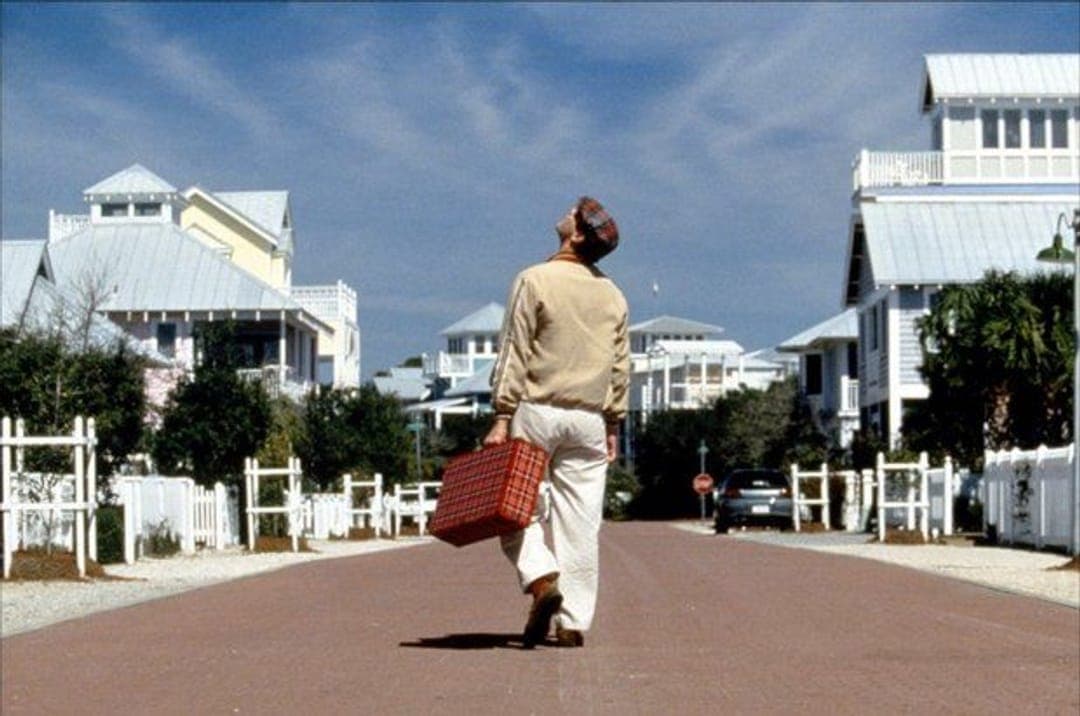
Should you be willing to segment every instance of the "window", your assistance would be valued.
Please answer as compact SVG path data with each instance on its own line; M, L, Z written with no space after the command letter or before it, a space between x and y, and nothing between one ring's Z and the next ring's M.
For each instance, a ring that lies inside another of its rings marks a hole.
M159 203L135 203L135 216L161 216L162 205Z
M1045 148L1046 144L1046 129L1045 125L1046 113L1044 110L1032 110L1029 114L1029 146L1032 148Z
M805 391L807 395L820 395L822 391L822 358L821 354L807 354L805 361L806 372L805 381Z
M1020 129L1021 119L1021 110L1005 110L1003 113L1004 118L1005 138L1005 148L1021 148L1021 133Z
M167 357L171 358L175 356L175 348L177 329L175 323L158 323L156 328L157 346L158 352Z
M998 110L984 110L981 112L982 126L982 144L983 148L998 148L999 144L998 123Z
M847 347L847 374L850 379L858 379L858 366L857 343L849 343Z
M112 203L101 204L101 215L104 217L120 217L128 215L128 204Z
M1065 148L1069 145L1067 139L1068 113L1066 110L1053 110L1050 112L1051 128L1051 146L1054 148Z
M932 128L932 149L935 151L941 151L943 148L943 115L939 114L934 118Z

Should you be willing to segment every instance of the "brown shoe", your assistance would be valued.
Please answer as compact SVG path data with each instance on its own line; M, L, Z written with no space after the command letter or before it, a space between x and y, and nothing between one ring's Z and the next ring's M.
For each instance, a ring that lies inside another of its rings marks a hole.
M529 586L534 595L534 600L523 634L523 644L525 649L531 649L537 644L545 640L550 629L551 620L562 605L563 597L554 578L549 578Z
M583 647L584 643L584 637L582 632L578 630L566 629L556 626L556 642L559 647Z

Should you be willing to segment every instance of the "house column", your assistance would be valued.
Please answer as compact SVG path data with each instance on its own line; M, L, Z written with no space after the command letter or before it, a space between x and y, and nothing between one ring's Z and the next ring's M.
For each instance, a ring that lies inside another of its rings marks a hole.
M286 333L286 313L282 311L279 317L279 343L278 347L279 357L279 363L278 368L279 376L279 386L284 386L286 378L287 350Z
M663 400L664 410L669 409L670 405L670 389L671 375L670 354L666 353L664 355L663 380Z
M700 364L700 378L701 388L700 393L701 405L705 406L707 402L707 354L703 352L701 355Z

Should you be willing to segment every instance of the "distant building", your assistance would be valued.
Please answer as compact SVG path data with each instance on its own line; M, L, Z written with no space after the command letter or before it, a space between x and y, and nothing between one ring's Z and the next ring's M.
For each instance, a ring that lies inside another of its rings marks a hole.
M912 402L926 399L929 390L919 371L922 355L915 320L927 313L943 285L976 282L990 269L1028 273L1043 270L1034 257L1048 245L1060 213L1070 216L1080 201L1080 54L950 54L925 56L920 109L930 121L930 151L888 152L861 151L854 163L853 211L849 227L843 303L857 312L860 423L897 445L901 435L905 410Z
M808 400L815 423L839 447L849 447L854 433L859 427L858 336L858 317L855 308L850 308L817 324L786 340L777 347L779 351L797 356L800 391Z

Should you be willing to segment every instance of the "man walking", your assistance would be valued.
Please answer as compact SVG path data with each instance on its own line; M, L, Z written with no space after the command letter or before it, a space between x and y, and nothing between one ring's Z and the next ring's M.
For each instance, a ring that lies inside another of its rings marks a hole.
M485 446L503 443L510 437L522 438L545 449L550 456L551 516L552 547L546 545L542 526L535 518L527 528L502 538L502 550L515 565L523 591L534 598L522 639L527 649L546 639L553 617L556 621L556 642L561 646L581 646L594 614L598 583L598 535L601 522L607 465L618 456L617 427L626 414L629 367L627 302L617 286L594 265L618 246L619 236L615 222L596 199L582 196L556 226L560 249L545 262L522 271L513 283L501 335L499 355L491 378L496 421L484 441Z

